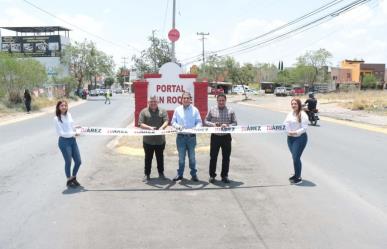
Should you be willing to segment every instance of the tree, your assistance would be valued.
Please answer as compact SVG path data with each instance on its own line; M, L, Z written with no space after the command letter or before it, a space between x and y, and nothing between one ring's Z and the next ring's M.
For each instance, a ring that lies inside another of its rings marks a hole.
M222 64L223 64L227 74L227 78L229 82L230 81L234 84L239 84L243 86L245 98L247 99L247 96L245 90L245 86L254 81L255 72L253 66L250 62L245 64L241 67L239 63L232 57L228 56L222 60Z
M90 67L91 69L90 61L88 57L93 56L89 53L93 52L91 50L94 45L90 43L85 40L83 43L75 42L74 45L66 45L62 52L61 62L68 65L70 73L78 82L77 90L79 91L83 85L85 77L91 77L91 72Z
M362 81L361 86L363 89L375 89L378 81L376 77L372 74L367 74L363 77Z
M103 52L98 50L93 42L85 40L82 43L76 42L72 45L67 45L64 49L62 53L61 61L68 66L71 74L78 82L77 88L78 92L84 85L84 80L89 80L91 83L93 78L96 86L96 80L97 76L112 76L113 74L114 63L112 57L107 55Z
M323 74L326 66L329 64L328 59L332 57L332 54L328 51L324 49L320 49L315 51L308 51L303 55L297 58L296 68L298 68L298 76L308 83L312 85L315 83L319 76L322 77L322 81L325 78Z
M104 80L105 88L109 88L115 83L115 79L113 77L109 77Z
M20 57L14 57L8 54L0 53L0 88L3 95L7 95L8 99L11 104L16 104L22 102L22 93L24 89L29 89L40 85L47 80L47 74L45 68L41 63L36 60L30 58Z
M216 55L210 55L206 62L206 65L202 65L199 69L198 76L203 79L203 78L207 78L209 82L213 81L217 81L224 80L224 66L220 57Z
M134 63L134 67L137 71L140 77L145 73L157 72L160 67L164 64L171 61L171 50L170 45L168 41L164 39L160 39L156 37L150 36L148 39L151 43L150 47L142 51L141 52L140 56L133 55L132 60Z
M116 77L119 84L120 82L120 84L122 88L124 87L125 77L128 77L123 75L123 71L128 70L123 67L120 67L116 73Z
M255 66L256 70L256 74L255 81L258 82L262 82L267 81L271 82L276 81L277 75L278 74L280 70L274 65L269 63L257 63Z

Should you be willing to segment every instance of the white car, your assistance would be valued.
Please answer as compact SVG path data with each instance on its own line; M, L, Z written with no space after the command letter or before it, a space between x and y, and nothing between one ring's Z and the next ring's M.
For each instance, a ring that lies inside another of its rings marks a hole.
M275 87L274 94L277 96L288 96L288 92L286 88L287 87L277 87L276 89Z

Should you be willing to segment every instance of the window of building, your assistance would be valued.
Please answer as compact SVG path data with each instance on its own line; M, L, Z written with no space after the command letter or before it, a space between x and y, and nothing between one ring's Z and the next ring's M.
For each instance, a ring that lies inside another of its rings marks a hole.
M337 76L333 76L333 80L337 80Z

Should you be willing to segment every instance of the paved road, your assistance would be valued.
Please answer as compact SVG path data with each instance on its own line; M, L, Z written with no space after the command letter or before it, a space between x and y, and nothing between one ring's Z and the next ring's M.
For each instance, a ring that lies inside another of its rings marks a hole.
M62 158L56 146L55 132L52 127L52 116L44 117L0 127L2 139L0 143L1 164L0 171L0 242L1 248L194 248L381 248L387 248L387 173L384 158L387 136L354 128L322 122L320 127L309 127L309 143L303 158L305 184L298 186L289 185L287 179L291 171L291 160L286 144L286 139L281 135L235 135L233 139L233 149L230 177L234 180L229 188L220 183L208 184L208 152L197 154L200 182L196 184L186 180L176 184L169 180L163 181L154 178L147 184L141 182L143 170L143 157L119 155L105 146L112 138L104 137L83 137L79 139L83 162L79 177L85 188L80 191L69 191L64 188ZM80 124L123 127L130 121L128 113L132 113L133 106L129 97L117 97L109 107L98 101L91 101L72 110L73 115ZM233 104L240 124L257 123L276 123L284 121L284 114ZM166 175L172 178L176 174L177 158L176 153L169 153L166 159ZM167 137L167 143L173 148L174 137Z

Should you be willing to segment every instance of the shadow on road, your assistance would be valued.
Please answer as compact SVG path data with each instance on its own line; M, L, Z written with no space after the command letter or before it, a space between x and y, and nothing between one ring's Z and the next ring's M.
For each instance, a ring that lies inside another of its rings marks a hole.
M231 183L227 184L221 181L217 181L217 179L213 184L213 185L224 188L237 188L244 184L243 182L236 181L230 180L230 182Z
M297 184L296 186L307 187L315 187L316 185L316 184L308 180L302 179L302 183L301 184Z
M320 124L312 125L313 124L308 124L309 127L320 127Z
M68 188L63 191L62 194L66 195L79 193L81 192L85 192L89 190L87 190L82 186L79 187L75 188Z
M191 185L186 188L168 188L169 184L166 188L159 188L159 186L155 188L144 188L122 189L86 189L83 191L79 191L82 192L148 192L169 191L173 191L178 192L183 191L209 191L218 190L243 189L265 188L282 187L288 187L289 185L290 184L267 185L263 185L243 186L239 186L233 187L229 185L220 186L210 187L204 187L202 186L198 188L193 188L191 183ZM207 182L206 186L210 185ZM180 184L180 185L185 186L187 185ZM174 183L172 183L173 187Z
M209 183L204 181L199 180L199 181L196 182L188 180L189 179L182 178L184 179L179 182L180 185L184 186L189 189L194 189L196 190L205 188Z

